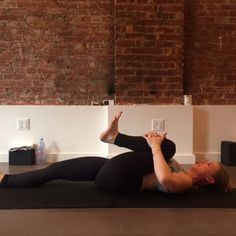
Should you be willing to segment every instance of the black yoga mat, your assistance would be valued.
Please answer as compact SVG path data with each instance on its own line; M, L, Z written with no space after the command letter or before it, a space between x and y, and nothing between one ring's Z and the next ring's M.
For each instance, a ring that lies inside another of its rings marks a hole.
M42 186L33 188L0 188L0 209L32 209L55 208L108 208L106 207L115 208L236 208L236 191L229 193L196 192L191 192L180 194L169 194L158 192L143 192L131 194L111 194L99 191L93 182L77 182L57 180L48 183Z

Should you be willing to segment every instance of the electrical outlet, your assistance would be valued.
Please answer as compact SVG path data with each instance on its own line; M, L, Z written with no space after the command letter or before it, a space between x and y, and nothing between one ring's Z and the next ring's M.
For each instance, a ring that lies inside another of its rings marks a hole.
M28 118L17 118L16 121L16 129L19 130L29 130L30 128L30 119Z
M164 131L164 119L152 119L152 131Z

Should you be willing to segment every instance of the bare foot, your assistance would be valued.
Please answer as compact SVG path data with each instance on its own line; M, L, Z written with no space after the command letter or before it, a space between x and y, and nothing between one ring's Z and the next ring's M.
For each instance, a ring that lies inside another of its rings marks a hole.
M121 118L122 112L118 112L107 129L100 135L100 140L104 142L113 144L115 140L116 136L119 134L118 125L120 116Z

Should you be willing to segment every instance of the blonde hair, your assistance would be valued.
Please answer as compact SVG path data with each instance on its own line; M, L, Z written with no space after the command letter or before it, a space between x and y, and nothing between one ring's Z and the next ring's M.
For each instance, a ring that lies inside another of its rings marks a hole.
M230 184L230 181L229 176L226 170L224 165L221 163L219 163L220 167L216 174L213 177L216 183L208 185L208 189L218 192L231 192L233 189Z

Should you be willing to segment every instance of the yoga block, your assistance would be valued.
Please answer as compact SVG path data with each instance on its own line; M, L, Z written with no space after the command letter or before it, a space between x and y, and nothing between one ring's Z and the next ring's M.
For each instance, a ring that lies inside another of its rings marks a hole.
M19 148L13 148L9 150L9 165L34 165L35 163L35 149L33 148L25 147L21 147Z
M221 162L226 165L232 166L236 166L236 142L228 141L222 141L221 144Z

